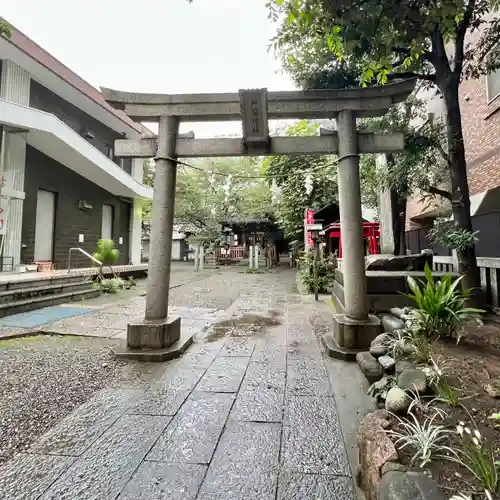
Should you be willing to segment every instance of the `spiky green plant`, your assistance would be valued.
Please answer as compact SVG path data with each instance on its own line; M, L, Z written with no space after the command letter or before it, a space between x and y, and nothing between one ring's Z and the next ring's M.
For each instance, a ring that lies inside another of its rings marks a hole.
M449 443L451 432L442 425L433 423L440 415L437 411L431 416L425 416L421 421L411 412L408 414L411 419L401 418L395 415L399 425L397 430L388 430L387 432L394 440L395 445L401 449L409 447L412 455L411 466L418 460L421 468L431 461L433 457L441 452L443 447Z
M464 422L459 422L456 428L457 433L462 442L462 446L457 449L457 454L451 456L451 460L456 462L469 470L474 477L482 483L488 498L491 498L491 494L498 495L500 488L500 463L496 458L496 454L493 449L480 433L478 429L471 429L466 426Z
M436 282L429 267L426 263L425 270L426 281L416 280L410 276L406 278L411 294L404 294L411 299L415 305L413 316L419 331L430 337L456 337L459 342L464 324L473 319L478 320L484 311L480 309L466 307L465 302L472 291L462 291L459 285L464 276L460 276L454 282L448 274Z
M93 257L102 263L101 268L101 274L103 266L109 266L114 273L112 266L116 263L120 256L119 250L115 248L115 244L113 240L109 239L99 239L96 252L93 253Z

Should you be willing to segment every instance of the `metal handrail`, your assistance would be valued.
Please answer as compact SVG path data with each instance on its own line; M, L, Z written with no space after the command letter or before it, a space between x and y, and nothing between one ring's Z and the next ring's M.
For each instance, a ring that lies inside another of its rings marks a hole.
M71 255L73 251L77 251L87 257L91 260L98 265L102 267L103 263L84 250L78 247L74 247L69 249L68 264L68 274L72 273L71 272Z

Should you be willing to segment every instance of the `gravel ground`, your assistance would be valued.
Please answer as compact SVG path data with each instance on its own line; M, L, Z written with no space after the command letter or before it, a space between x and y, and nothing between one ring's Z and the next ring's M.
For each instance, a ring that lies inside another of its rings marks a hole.
M137 364L115 360L108 349L112 342L101 339L76 337L44 336L0 341L0 464L6 461L17 452L24 451L37 439L77 407L85 402L97 391L108 385L137 386L144 382L148 375L144 376L142 367Z

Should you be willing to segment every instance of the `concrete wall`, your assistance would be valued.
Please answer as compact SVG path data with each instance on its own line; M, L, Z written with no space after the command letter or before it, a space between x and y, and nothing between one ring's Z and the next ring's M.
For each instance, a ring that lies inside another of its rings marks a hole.
M22 259L24 263L32 263L34 256L35 230L37 195L38 188L56 193L56 207L53 261L57 268L66 268L69 247L80 247L91 253L95 251L98 241L101 237L102 223L102 204L114 206L113 229L113 238L121 254L119 264L129 264L129 240L131 204L126 202L111 194L35 149L28 145L26 153L25 199L24 204L22 235ZM78 208L78 200L84 200L92 205L92 210L85 211ZM78 260L79 267L88 267L90 262L81 256ZM78 234L84 234L85 239L84 243L78 243ZM118 245L119 237L123 237L123 245Z
M9 200L2 198L0 203L4 212L8 213L7 232L3 239L3 256L12 256L12 266L9 270L17 270L21 257L21 245L23 210L23 191L25 175L26 134L7 134L5 142L2 147L5 151L5 176L11 178L11 188L19 194ZM25 106L29 106L30 94L30 74L9 60L4 60L0 69L0 98Z
M80 135L86 130L94 135L94 139L86 139L90 143L104 154L114 161L130 174L131 172L131 158L126 158L122 159L114 158L113 153L114 140L122 137L119 134L80 110L37 82L33 80L31 81L30 102L30 107L45 111L55 115L62 121Z
M184 256L187 249L187 245L185 244L185 240L179 239L174 239L172 242L172 261L180 261L184 259ZM148 261L150 253L150 241L151 240L147 239L142 241L142 257L143 261Z

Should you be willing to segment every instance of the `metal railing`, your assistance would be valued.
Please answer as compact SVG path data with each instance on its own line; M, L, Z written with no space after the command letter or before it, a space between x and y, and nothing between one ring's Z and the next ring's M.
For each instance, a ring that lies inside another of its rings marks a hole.
M88 258L96 264L102 267L102 262L95 258L90 254L84 250L78 247L74 247L69 249L68 262L68 274L72 273L71 272L71 256L73 251L76 251L82 254Z
M499 282L500 258L478 257L477 262L480 274L480 282L481 288L488 304L497 309L500 305ZM439 256L433 255L433 266L434 270L444 272L456 272L454 258L452 257Z

